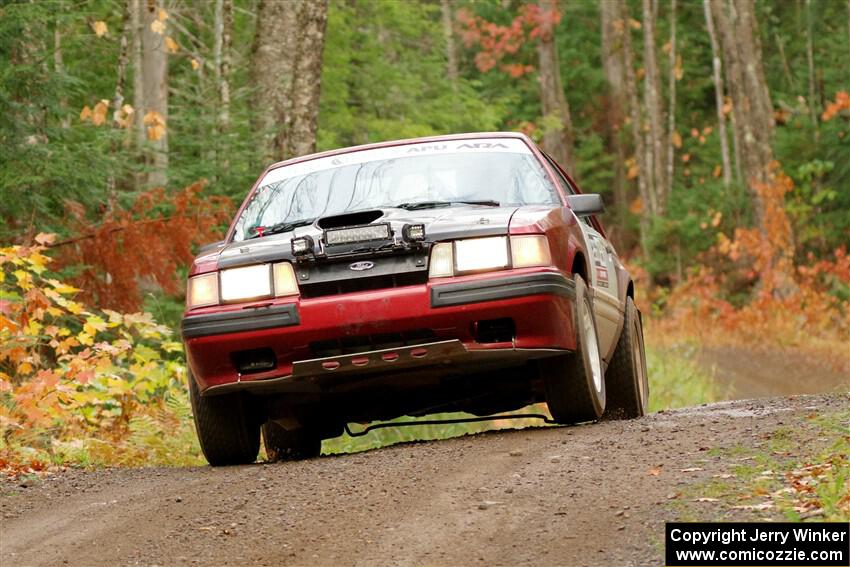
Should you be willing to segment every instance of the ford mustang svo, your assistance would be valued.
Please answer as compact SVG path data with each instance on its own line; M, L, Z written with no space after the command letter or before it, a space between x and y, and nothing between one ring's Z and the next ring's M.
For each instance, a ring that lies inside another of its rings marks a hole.
M189 385L197 432L205 456L212 465L248 463L257 459L261 436L270 460L303 458L319 454L322 440L340 435L346 424L455 411L485 416L545 401L553 420L563 424L640 416L646 411L648 391L641 318L634 304L634 286L597 216L604 211L601 195L581 192L569 175L526 136L516 133L478 133L396 141L323 152L274 164L262 173L237 213L223 241L204 248L192 264L187 283L187 304L181 327L190 372Z

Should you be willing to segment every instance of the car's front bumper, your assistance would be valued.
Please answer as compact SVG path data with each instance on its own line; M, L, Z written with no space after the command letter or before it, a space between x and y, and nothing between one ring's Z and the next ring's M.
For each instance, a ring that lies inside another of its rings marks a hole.
M575 282L556 270L528 269L460 277L418 285L302 300L292 298L233 306L199 309L184 316L182 328L189 364L203 391L209 393L248 388L273 391L309 386L338 376L400 371L409 372L416 368L435 366L442 368L488 364L508 364L576 348L571 313ZM310 346L319 342L349 337L381 336L427 328L434 338L425 344L384 348L334 356L317 356ZM277 360L273 370L240 375L234 359L238 353L260 348L272 349ZM516 336L512 342L476 342L475 326L479 321L512 318Z

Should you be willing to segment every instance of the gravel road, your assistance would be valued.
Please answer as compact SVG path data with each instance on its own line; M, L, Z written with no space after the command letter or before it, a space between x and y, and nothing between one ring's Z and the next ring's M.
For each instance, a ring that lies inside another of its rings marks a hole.
M116 469L90 472L76 470L50 476L23 488L20 481L0 480L0 563L3 567L74 565L268 565L443 566L466 565L662 565L664 522L677 519L684 508L671 504L686 486L729 472L733 464L709 449L758 443L765 435L808 415L847 408L846 394L727 402L690 409L657 413L635 421L493 432L441 441L399 445L357 454L319 458L303 462L255 465L222 469L196 468ZM688 504L708 517L717 517L718 510L699 511L704 504ZM725 519L752 519L738 514Z

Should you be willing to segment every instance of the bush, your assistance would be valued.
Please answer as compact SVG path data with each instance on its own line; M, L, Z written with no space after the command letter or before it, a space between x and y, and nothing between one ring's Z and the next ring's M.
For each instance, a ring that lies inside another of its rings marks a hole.
M48 268L51 259L43 253L54 236L39 234L33 247L13 246L0 249L0 423L4 432L0 445L0 460L13 467L40 462L98 464L182 464L201 461L193 430L187 397L181 344L173 340L170 329L156 323L148 312L124 314L115 311L91 309L74 299L79 290L51 277Z

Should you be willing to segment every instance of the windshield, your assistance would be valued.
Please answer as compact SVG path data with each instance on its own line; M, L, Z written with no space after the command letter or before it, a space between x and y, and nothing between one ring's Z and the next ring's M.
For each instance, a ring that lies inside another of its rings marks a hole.
M239 241L257 236L270 227L344 212L428 202L494 202L503 206L537 204L560 205L559 196L536 158L521 140L505 138L414 144L354 152L312 160L272 170L266 175L236 224L234 240Z

